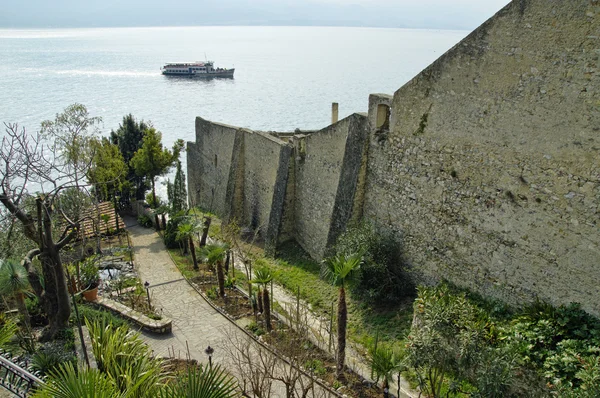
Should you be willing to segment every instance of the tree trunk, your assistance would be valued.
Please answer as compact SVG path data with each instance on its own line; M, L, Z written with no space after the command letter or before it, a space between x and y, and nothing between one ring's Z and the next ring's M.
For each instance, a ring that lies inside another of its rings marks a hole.
M189 237L189 242L190 250L193 262L193 266L194 270L198 270L199 269L196 255L195 248L193 240L193 235L192 233Z
M19 292L15 294L15 297L17 308L22 317L25 324L28 330L30 330L30 319L26 306L24 298L24 294L23 292Z
M200 247L204 247L206 244L207 239L210 225L211 223L211 217L205 217L203 230L202 237L200 241Z
M226 258L224 267L225 269L225 274L227 274L229 273L230 257L231 252L228 250L226 253Z
M221 297L225 296L224 284L225 284L223 269L223 265L221 260L219 260L216 265L217 271L217 276L219 288L219 293Z
M347 321L347 310L345 294L345 290L343 286L339 289L338 310L338 318L337 341L338 344L337 349L337 357L336 376L339 380L342 375L344 366L345 358L346 335Z
M258 312L262 314L264 312L263 307L262 291L259 289L258 288L257 297Z
M265 285L265 288L263 292L263 298L264 316L267 332L270 332L272 329L271 319L270 308L270 301L268 289L267 289Z

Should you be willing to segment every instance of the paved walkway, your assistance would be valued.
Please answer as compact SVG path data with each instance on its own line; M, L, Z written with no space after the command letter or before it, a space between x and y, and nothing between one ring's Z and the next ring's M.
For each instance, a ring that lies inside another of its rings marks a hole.
M153 304L159 312L172 320L172 334L162 336L143 332L143 338L157 355L167 357L172 356L186 358L188 350L191 358L206 363L208 359L204 351L207 346L214 347L213 362L223 364L240 379L245 378L232 369L231 356L226 356L224 347L230 344L231 336L244 341L251 341L249 337L234 327L231 322L215 310L184 280L168 254L160 237L152 230L137 225L137 221L126 217L125 222L131 238L134 251L136 267L141 280L150 282L150 293ZM283 385L275 385L271 397L285 397ZM315 391L317 397L329 397L330 394L318 387Z

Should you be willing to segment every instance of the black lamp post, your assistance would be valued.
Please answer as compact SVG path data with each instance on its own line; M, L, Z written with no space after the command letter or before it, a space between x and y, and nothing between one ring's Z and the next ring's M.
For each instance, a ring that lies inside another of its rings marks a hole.
M205 350L205 352L208 356L209 360L209 367L212 368L212 354L214 353L214 349L209 345Z
M151 309L151 300L150 302L149 288L150 284L147 280L144 284L144 286L146 290L147 294L147 298L149 309Z

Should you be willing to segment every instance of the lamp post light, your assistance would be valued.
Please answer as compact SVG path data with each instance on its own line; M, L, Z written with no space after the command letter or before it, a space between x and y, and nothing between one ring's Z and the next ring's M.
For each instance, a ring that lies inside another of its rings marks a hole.
M209 360L209 366L212 370L212 354L214 353L214 349L209 345L205 350L205 352L208 356Z
M147 298L149 309L151 309L151 304L149 290L150 283L147 280L144 284L144 286L146 290L147 294Z

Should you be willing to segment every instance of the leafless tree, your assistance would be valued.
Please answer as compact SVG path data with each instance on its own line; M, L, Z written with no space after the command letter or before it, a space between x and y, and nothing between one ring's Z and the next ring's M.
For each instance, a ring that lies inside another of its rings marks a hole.
M85 169L89 168L89 164L78 163L75 167L57 152L53 143L46 142L40 134L30 135L16 124L5 124L5 134L0 145L0 202L8 211L10 216L15 218L20 222L25 236L35 243L36 247L28 252L23 261L28 273L28 278L49 319L49 328L45 331L43 339L52 338L56 332L67 326L70 314L70 306L64 272L59 252L75 238L81 221L70 216L61 205L61 195L71 189L84 186ZM43 284L39 275L32 262L37 256L42 264Z

